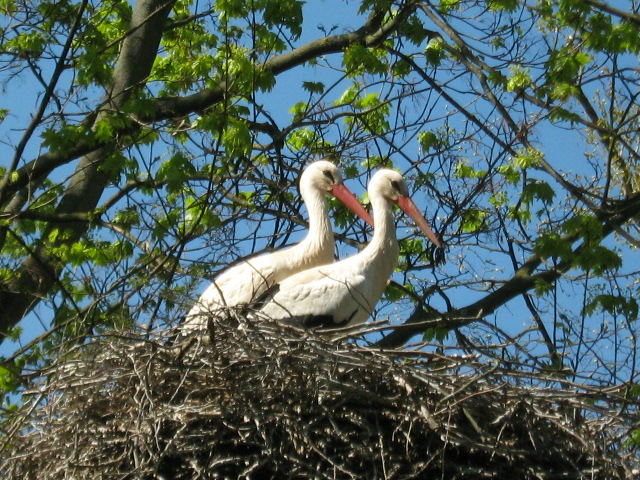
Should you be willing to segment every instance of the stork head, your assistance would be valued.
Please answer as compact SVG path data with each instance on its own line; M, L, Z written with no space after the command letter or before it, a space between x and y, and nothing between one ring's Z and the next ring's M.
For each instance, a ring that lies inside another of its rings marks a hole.
M381 196L390 202L398 205L407 215L413 219L423 232L436 246L441 247L442 243L432 230L427 221L410 197L407 185L402 175L394 170L386 169L381 169L371 178L368 188L369 196Z
M303 193L307 191L314 190L335 196L339 200L354 213L364 220L373 227L373 220L370 215L358 201L354 194L343 184L343 179L340 171L336 165L326 160L319 160L309 165L302 174L300 180L300 188Z
M334 186L343 184L343 179L340 171L336 165L329 161L325 160L319 160L307 166L300 178L301 188L307 187L332 194Z

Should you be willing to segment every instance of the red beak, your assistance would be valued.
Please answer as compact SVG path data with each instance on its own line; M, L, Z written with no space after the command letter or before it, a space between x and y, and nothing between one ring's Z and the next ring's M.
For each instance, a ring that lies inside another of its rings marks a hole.
M441 247L442 243L432 230L428 223L410 197L406 196L399 196L397 202L398 206L409 216L413 219L415 223L419 226L424 233L436 246Z
M335 196L339 200L348 208L371 226L374 226L372 217L369 214L360 203L352 192L345 186L343 184L339 185L334 185L330 193Z

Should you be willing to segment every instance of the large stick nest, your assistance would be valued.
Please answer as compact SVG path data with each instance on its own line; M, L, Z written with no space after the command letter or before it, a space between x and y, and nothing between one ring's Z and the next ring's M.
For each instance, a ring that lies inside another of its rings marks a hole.
M164 338L149 339L133 334L103 337L78 348L48 370L40 386L16 414L2 448L0 470L6 479L305 479L410 479L508 478L517 479L585 478L606 480L632 478L637 464L636 452L625 450L619 438L631 427L614 392L600 393L549 378L547 384L511 374L494 365L480 364L474 356L448 356L413 351L382 352L265 323L237 328L216 324L212 343L192 342L178 349Z

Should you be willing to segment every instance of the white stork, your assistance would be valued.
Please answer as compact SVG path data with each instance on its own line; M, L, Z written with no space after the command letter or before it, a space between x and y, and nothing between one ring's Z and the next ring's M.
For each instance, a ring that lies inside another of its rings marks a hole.
M373 220L354 195L344 184L340 171L332 162L320 160L311 164L305 169L300 178L300 192L307 209L309 218L309 228L307 236L298 244L289 248L247 260L225 271L212 282L189 312L181 328L182 332L186 333L203 330L207 325L207 318L215 311L225 307L235 307L249 304L262 294L271 286L298 272L321 265L332 263L335 243L328 212L327 194L333 195L369 224L373 226Z
M368 192L374 215L375 225L373 237L367 247L357 254L338 262L313 268L289 277L273 288L274 292L259 310L259 314L285 323L309 328L316 327L329 328L364 322L371 314L386 286L389 278L397 264L399 251L392 207L394 203L410 216L432 242L440 248L442 244L407 193L408 189L402 175L392 170L384 169L377 172L369 181Z

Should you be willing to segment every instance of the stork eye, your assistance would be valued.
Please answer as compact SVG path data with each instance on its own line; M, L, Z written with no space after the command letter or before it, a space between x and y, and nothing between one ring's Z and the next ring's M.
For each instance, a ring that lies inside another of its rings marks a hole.
M402 193L402 190L400 185L398 181L393 180L392 179L391 184L395 191L399 192L397 193Z
M333 184L336 183L336 182L331 172L327 170L323 170L325 171L322 171L323 175Z

